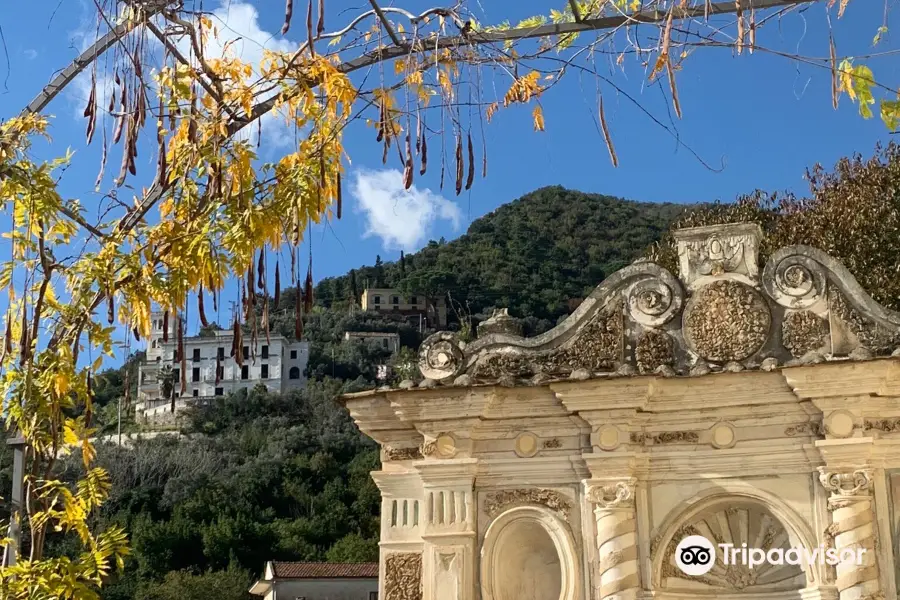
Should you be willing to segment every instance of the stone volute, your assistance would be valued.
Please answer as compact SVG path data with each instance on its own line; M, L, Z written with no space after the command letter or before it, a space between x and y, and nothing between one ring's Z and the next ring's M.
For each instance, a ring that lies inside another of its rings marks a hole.
M423 377L446 384L465 381L465 385L503 381L538 384L553 380L652 374L667 376L703 376L713 372L763 368L767 370L786 364L812 364L826 360L858 360L889 355L900 346L900 314L875 303L841 263L816 248L800 245L781 248L762 261L759 253L763 234L759 226L748 222L682 229L674 233L679 272L677 277L664 267L642 259L610 275L564 321L546 333L530 338L521 337L520 323L502 308L478 327L478 339L467 344L450 332L437 333L423 342L418 360Z

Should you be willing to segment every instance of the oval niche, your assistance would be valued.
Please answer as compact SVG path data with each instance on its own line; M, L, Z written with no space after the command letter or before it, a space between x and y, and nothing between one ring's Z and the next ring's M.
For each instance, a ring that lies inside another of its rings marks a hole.
M545 510L529 507L521 507L509 510L498 517L488 529L482 550L481 573L482 600L574 600L577 562L571 535L559 518Z

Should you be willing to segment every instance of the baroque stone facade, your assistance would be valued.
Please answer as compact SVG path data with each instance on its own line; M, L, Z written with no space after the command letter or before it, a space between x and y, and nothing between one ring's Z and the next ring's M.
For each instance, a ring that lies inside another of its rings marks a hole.
M684 600L691 598L791 600L897 600L900 574L900 368L900 315L875 304L842 265L815 249L799 246L774 252L764 266L759 264L760 231L753 225L739 224L678 231L679 277L655 265L640 261L609 277L563 324L541 336L523 339L506 311L499 311L474 342L465 344L450 333L435 334L424 343L419 360L423 383L348 395L342 400L361 430L383 446L382 469L371 474L383 495L380 597L407 600ZM746 545L777 552L834 548L841 554L837 564L756 565L718 563L701 577L682 573L674 558L680 540L698 534L716 544Z

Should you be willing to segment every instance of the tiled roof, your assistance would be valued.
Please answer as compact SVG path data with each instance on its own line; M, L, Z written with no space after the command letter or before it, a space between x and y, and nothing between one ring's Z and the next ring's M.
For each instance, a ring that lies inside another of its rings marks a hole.
M325 578L378 578L378 563L324 563L302 562L281 562L273 561L274 577L278 579L302 579Z

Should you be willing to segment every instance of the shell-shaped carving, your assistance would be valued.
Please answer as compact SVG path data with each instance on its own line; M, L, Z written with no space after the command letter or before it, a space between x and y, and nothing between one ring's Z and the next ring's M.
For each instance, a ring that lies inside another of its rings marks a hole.
M780 549L784 552L792 546L789 536L783 525L763 507L753 504L747 504L720 508L696 517L677 531L666 548L661 574L663 587L668 589L687 588L703 596L713 597L714 592L758 594L801 589L806 586L806 576L799 565L774 565L767 562L751 568L741 564L724 564L718 544L731 544L740 551L743 543L749 547L767 550ZM686 577L675 564L675 551L678 544L686 535L700 535L707 538L716 546L717 557L714 568L704 576Z
M425 340L420 347L419 358L419 365L421 373L426 379L441 380L457 376L462 372L464 363L464 356L460 341L457 336L449 332L438 332Z

